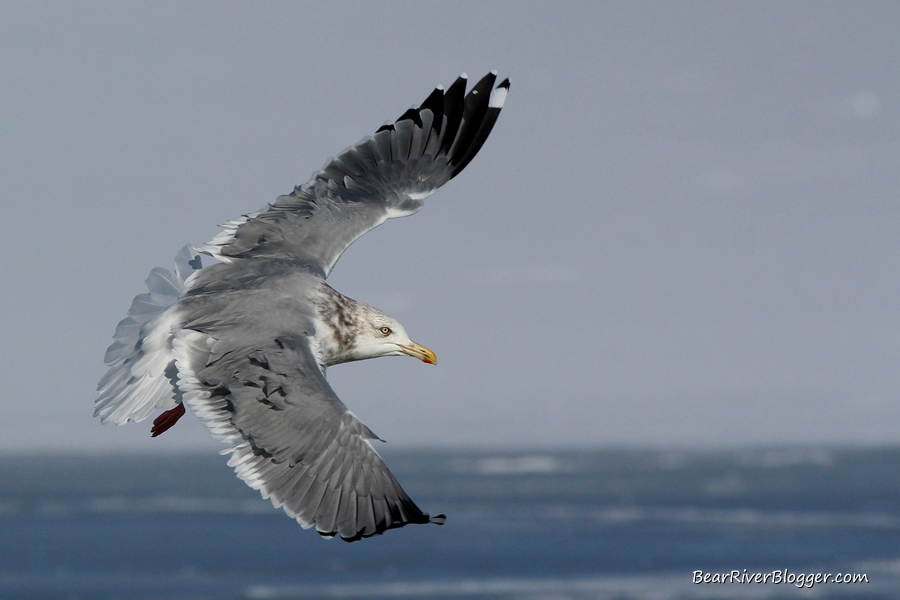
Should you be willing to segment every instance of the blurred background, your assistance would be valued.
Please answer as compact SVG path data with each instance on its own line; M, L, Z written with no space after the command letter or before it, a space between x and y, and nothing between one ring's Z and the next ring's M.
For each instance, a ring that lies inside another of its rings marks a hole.
M492 68L512 80L511 94L495 130L476 160L413 218L391 221L349 248L329 281L336 289L394 315L441 359L437 370L397 359L333 368L329 374L339 394L378 434L396 444L495 445L704 445L795 442L894 443L900 440L900 318L897 309L900 154L899 6L894 2L626 3L165 3L4 3L0 17L3 143L0 184L5 214L0 241L4 258L2 448L195 448L209 443L197 427L181 426L164 440L152 440L134 427L101 429L90 417L94 389L113 330L153 266L170 266L181 245L208 241L223 223L287 193L335 154L465 71L475 80Z
M493 68L513 81L505 109L479 156L414 217L391 221L362 238L344 254L328 283L393 315L441 360L436 369L411 360L386 359L330 368L328 376L340 397L382 438L415 485L425 455L452 472L490 479L504 499L530 497L521 477L552 487L579 472L600 487L574 485L575 505L640 505L634 484L658 490L654 506L671 500L659 472L687 468L683 485L733 499L714 510L758 510L761 521L724 518L724 536L692 545L718 557L742 535L759 534L756 559L735 558L733 568L878 562L884 572L896 572L899 518L896 445L900 438L900 314L897 309L900 166L900 5L894 2L327 2L162 2L6 2L0 5L0 244L4 278L0 325L0 452L31 459L4 472L10 494L0 511L21 537L10 538L9 555L35 543L46 510L101 518L124 492L46 488L56 457L94 455L70 466L78 481L99 481L121 472L96 462L126 455L117 468L136 477L128 455L155 453L154 466L190 451L212 456L219 447L191 417L157 440L145 424L103 428L90 416L104 351L151 268L171 265L178 248L211 239L220 224L258 208L307 179L324 161L466 71L473 82ZM848 555L766 555L786 542L763 527L775 498L789 514L838 510L834 534ZM49 550L0 574L20 598L55 555ZM835 478L868 472L869 493L833 507ZM229 489L288 528L292 525L236 480ZM65 578L76 566L58 557L62 591L99 598ZM674 568L672 563L636 560L614 573ZM749 464L775 469L773 489L746 473ZM840 528L864 522L881 536L876 543ZM600 597L598 589L587 584L548 597ZM642 484L615 478L649 459ZM176 501L139 514L194 514ZM486 508L472 522L473 533L497 515ZM290 539L320 545L314 534L289 530ZM253 597L279 597L276 588L256 588ZM519 524L550 514L544 503ZM136 533L134 545L165 553ZM55 502L81 493L85 506ZM682 509L704 503L679 495ZM175 481L170 494L187 494Z

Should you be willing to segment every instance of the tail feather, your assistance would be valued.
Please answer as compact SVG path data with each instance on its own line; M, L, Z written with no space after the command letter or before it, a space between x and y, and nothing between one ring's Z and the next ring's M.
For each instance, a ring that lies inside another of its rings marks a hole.
M199 256L194 253L191 246L184 246L175 258L176 268L174 272L158 267L153 269L146 281L148 292L136 296L125 318L117 325L113 342L107 350L104 361L110 368L98 384L98 397L95 403L94 417L99 417L102 423L112 422L119 425L129 421L141 421L158 408L173 408L180 399L171 377L174 358L171 346L171 328L178 315L173 307L186 289L185 281L202 266Z
M145 283L150 293L151 297L159 295L166 297L179 296L182 290L183 280L179 280L177 275L161 267L157 267L152 270Z

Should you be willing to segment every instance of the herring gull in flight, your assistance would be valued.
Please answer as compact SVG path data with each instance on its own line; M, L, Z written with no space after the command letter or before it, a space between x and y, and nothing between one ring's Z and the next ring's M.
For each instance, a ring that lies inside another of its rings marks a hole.
M148 293L136 296L126 318L120 322L104 359L110 370L99 382L94 414L104 423L140 422L156 410L164 410L153 423L153 437L167 430L189 409L215 438L228 444L229 464L240 478L306 528L315 527L320 535L354 541L413 523L443 523L444 517L424 514L402 489L370 442L379 438L344 405L324 378L327 366L375 357L407 355L435 365L435 353L411 340L400 323L377 309L343 296L324 282L340 256L353 241L388 219L412 215L424 205L422 201L463 170L485 142L500 112L509 88L508 78L495 87L496 73L490 72L467 93L465 74L446 89L438 86L423 103L332 158L305 183L261 210L225 224L222 231L198 251L219 261L205 267L189 245L176 255L176 271L154 268L147 280Z

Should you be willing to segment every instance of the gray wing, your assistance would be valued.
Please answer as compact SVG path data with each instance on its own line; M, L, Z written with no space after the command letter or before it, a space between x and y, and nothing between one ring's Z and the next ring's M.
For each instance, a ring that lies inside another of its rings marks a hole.
M328 161L309 181L258 212L229 223L203 250L227 262L237 259L276 257L302 262L326 278L344 250L363 234L390 218L411 215L424 205L422 201L460 172L476 154L488 136L502 108L509 86L508 78L494 88L496 73L485 75L466 95L466 77L461 75L446 91L439 87L417 108L408 109L396 122L383 125L373 136L365 138Z
M420 510L409 498L370 443L378 437L346 408L329 386L312 353L309 338L303 335L283 335L261 344L227 344L195 331L181 330L174 343L180 385L185 403L215 437L233 444L229 463L239 477L306 528L315 526L320 535L354 541L412 523L443 523L444 516L431 517Z

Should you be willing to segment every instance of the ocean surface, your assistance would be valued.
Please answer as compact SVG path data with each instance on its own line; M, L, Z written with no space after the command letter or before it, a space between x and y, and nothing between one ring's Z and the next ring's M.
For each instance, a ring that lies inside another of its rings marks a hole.
M424 511L447 514L446 525L410 526L351 544L306 531L234 477L222 456L71 456L5 455L0 463L0 599L128 599L408 599L647 600L821 598L825 599L900 599L900 448L871 449L808 447L704 451L638 450L490 452L380 450L407 491ZM733 571L745 578L768 576L766 583L693 583L696 576L717 580ZM814 582L816 574L863 574L867 581L851 583Z

